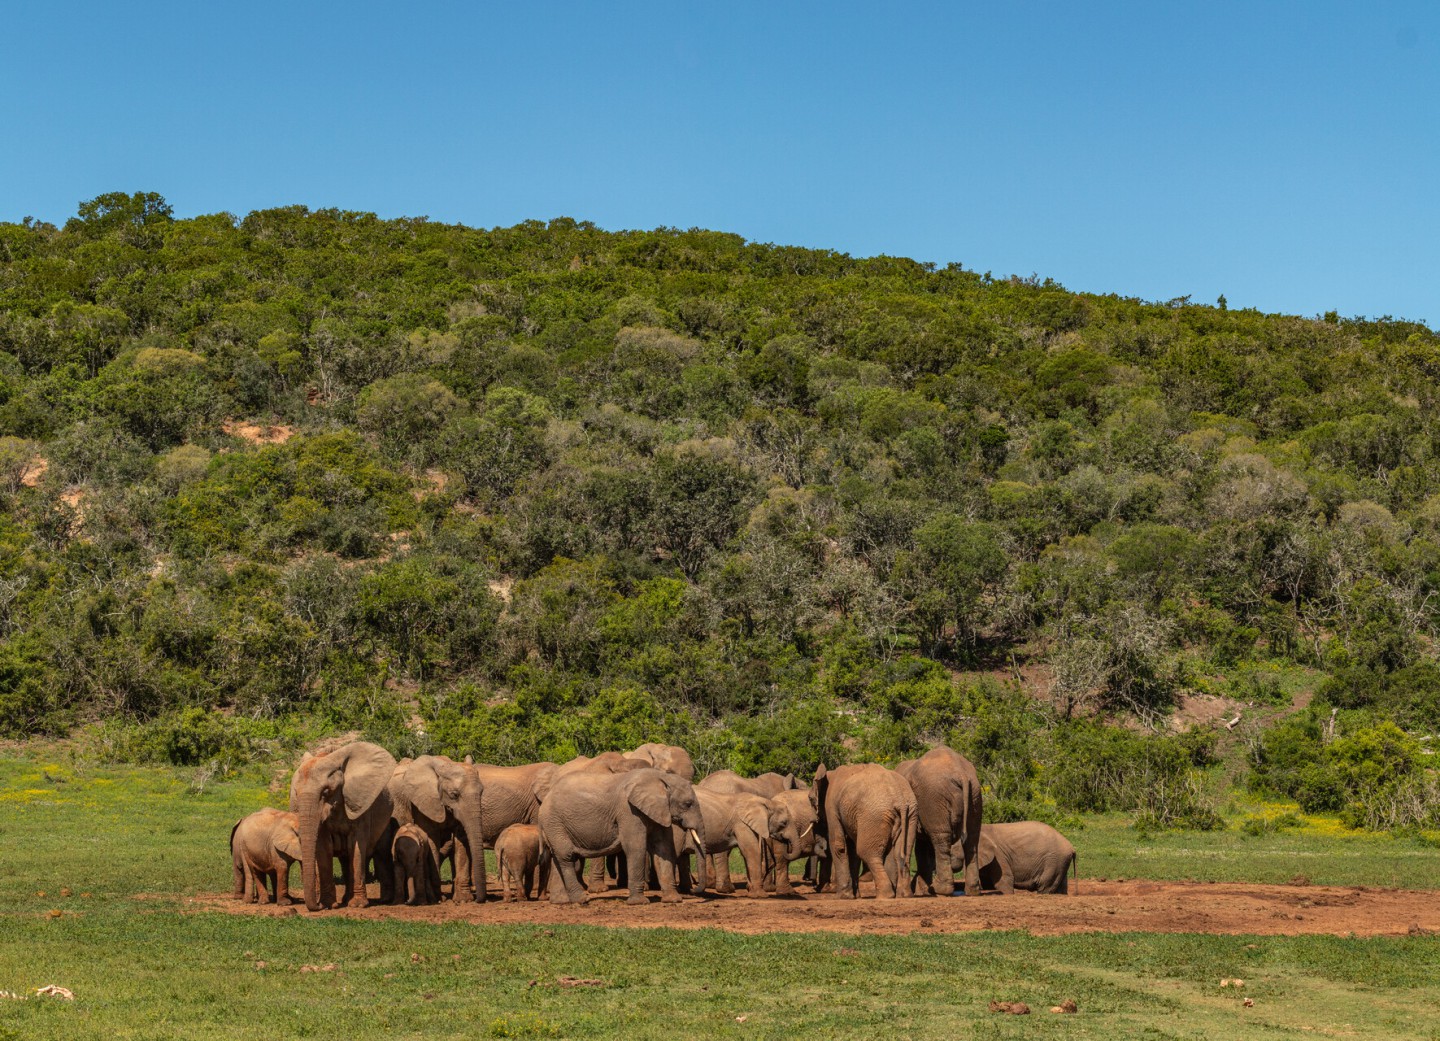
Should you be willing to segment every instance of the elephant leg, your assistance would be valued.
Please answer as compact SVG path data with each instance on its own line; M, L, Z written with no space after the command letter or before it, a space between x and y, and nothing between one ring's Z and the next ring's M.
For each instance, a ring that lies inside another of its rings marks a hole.
M606 858L602 857L589 858L587 868L587 890L591 893L602 893L608 890L605 866Z
M633 855L635 861L629 865L629 880L627 904L636 905L648 904L644 884L648 873L644 864L646 857L645 851L641 851L631 854L627 851L627 859Z
M730 869L730 855L729 850L711 854L711 861L712 873L715 880L714 888L717 893L729 894L734 892L734 885Z
M782 849L781 844L777 842L772 844L772 867L769 875L773 878L773 892L778 896L790 896L794 894L794 888L791 880L790 869L790 863Z
M253 872L247 861L242 866L242 889L241 898L243 902L250 903L256 902L255 897Z
M461 841L458 832L454 837L451 857L452 869L452 902L474 902L476 898L474 886L471 879L471 863L470 852L465 842Z
M765 857L762 851L760 839L754 834L747 831L737 836L746 876L746 893L748 898L760 898L765 895L764 884L764 865Z
M512 902L511 882L512 874L507 859L501 855L498 859L498 883L501 894L501 902Z
M569 902L581 905L588 903L589 895L580 881L579 870L581 858L556 854L556 859L565 895Z
M366 878L369 857L367 855L363 838L352 837L348 851L351 868L351 880L353 885L347 888L347 903L357 908L367 908L370 903L366 886Z
M679 903L682 898L678 889L679 867L679 859L670 828L661 828L655 838L654 856L646 860L652 860L656 883L663 903Z
M880 842L869 836L857 836L856 849L851 858L858 857L869 870L875 885L876 899L888 899L896 896L896 878L894 870L893 858Z
M277 904L284 906L290 906L293 902L289 889L289 879L291 867L291 861L282 861L280 866L277 870L278 887L276 897Z
M953 880L946 886L947 872L941 871L937 874L937 860L936 853L939 843L933 843L927 835L923 833L917 837L915 851L917 871L914 892L922 895L932 893L948 895L953 886Z
M1000 876L996 885L996 891L1004 895L1012 895L1015 891L1015 877L1011 866L1007 858L1000 858Z
M256 873L257 900L260 905L272 903L272 881L275 872L268 870Z
M957 843L955 848L960 850L966 895L972 894L979 895L981 886L978 858L978 840L973 849L969 843Z

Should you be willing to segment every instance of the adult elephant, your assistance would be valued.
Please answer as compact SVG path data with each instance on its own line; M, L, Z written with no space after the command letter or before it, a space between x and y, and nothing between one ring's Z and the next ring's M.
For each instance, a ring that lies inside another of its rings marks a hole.
M615 773L577 771L557 781L540 807L539 820L545 844L549 848L563 884L563 898L582 905L590 899L579 880L578 863L585 858L602 858L610 853L622 852L629 867L629 904L647 903L644 890L650 856L658 857L663 866L659 873L663 901L680 900L675 884L678 865L671 827L697 832L702 848L704 823L692 784L664 771L651 768ZM561 903L562 893L557 890L551 898Z
M980 885L1007 895L1021 889L1050 894L1066 894L1070 893L1068 873L1077 867L1077 854L1072 844L1054 828L1041 822L1027 821L1013 823L987 824L982 827L977 859Z
M983 798L977 773L970 761L948 747L941 744L917 759L902 762L894 768L910 783L917 803L920 826L916 847L917 875L931 891L943 896L951 896L955 887L955 871L964 871L966 894L979 894L980 884L976 856L980 840Z
M673 837L683 854L689 852L696 853L699 889L713 888L717 893L731 893L735 888L729 871L730 851L739 848L745 865L748 897L764 896L764 881L770 861L769 844L772 838L772 809L769 799L746 792L719 792L698 786L695 790L703 821L704 846L681 830ZM783 821L775 821L775 826L783 826ZM788 819L788 810L782 816Z
M907 781L896 772L878 764L852 764L830 771L821 763L808 796L817 816L816 828L828 844L836 897L843 899L856 899L862 861L875 879L877 898L885 899L909 895L909 865L917 830L915 797Z
M627 758L640 760L656 768L676 775L693 784L695 776L694 764L688 752L683 747L654 743L646 743L623 755Z
M509 767L470 763L468 756L464 764L473 768L483 791L481 806L481 828L485 846L492 849L497 836L513 823L537 824L540 805L550 790L559 768L554 763L541 762Z
M426 755L398 765L393 773L389 788L393 806L392 816L398 828L413 823L423 831L437 850L452 841L455 871L454 902L483 902L487 895L483 816L484 786L474 765L455 762L447 757Z
M616 751L607 751L593 757L580 755L557 767L554 776L555 782L576 773L617 774L638 770L655 768L644 759L632 758ZM592 893L603 893L609 889L606 874L606 858L592 858L586 874L588 891ZM626 885L625 867L618 863L611 866L618 885Z
M721 770L710 774L697 784L697 789L701 788L721 792L744 792L770 798L784 791L798 789L800 786L793 774L783 775L771 772L748 778L730 770Z
M292 779L290 798L291 811L298 814L304 898L309 911L336 906L332 857L340 856L345 876L344 904L365 908L369 902L365 889L366 867L389 827L393 806L388 787L397 763L387 750L367 742L352 742L327 754L304 758ZM387 870L380 870L383 891L389 891L391 880Z

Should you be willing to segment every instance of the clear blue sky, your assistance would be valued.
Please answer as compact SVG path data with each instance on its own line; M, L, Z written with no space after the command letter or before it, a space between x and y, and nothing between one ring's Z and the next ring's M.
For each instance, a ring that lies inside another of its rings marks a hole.
M1440 2L832 3L459 3L100 3L11 1L4 6L5 57L0 62L0 219L65 220L81 200L112 189L160 191L181 215L302 203L489 226L567 215L611 229L700 225L757 240L965 264L974 270L1051 276L1072 288L1160 299L1183 295L1293 313L1384 314L1440 322Z

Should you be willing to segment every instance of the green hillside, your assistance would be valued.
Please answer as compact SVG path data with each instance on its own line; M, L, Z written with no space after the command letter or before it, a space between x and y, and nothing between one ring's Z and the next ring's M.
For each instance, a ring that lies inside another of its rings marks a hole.
M63 228L29 221L0 225L0 737L83 735L112 758L227 765L330 731L356 727L403 753L426 749L496 761L560 758L657 739L687 744L702 768L805 770L849 758L891 759L943 738L976 759L999 814L1121 809L1154 826L1212 824L1217 793L1246 786L1373 829L1440 825L1440 794L1426 742L1440 727L1440 670L1434 651L1440 578L1440 336L1416 322L1269 315L1214 306L1073 293L1050 281L764 244L710 231L608 232L568 219L489 230L302 207L176 220L160 195L115 193L84 203Z

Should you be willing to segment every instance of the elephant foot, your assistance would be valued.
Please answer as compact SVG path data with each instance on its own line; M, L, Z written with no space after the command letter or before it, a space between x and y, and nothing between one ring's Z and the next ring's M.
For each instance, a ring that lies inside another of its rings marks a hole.
M627 905L648 905L649 898L643 895L632 895L628 897L626 901Z
M662 892L661 899L661 903L671 904L683 902L683 896L678 892Z
M843 891L834 893L835 899L846 900L855 900L857 895L852 892Z
M595 885L587 885L587 892L594 895L599 895L608 892L608 886L602 885Z

